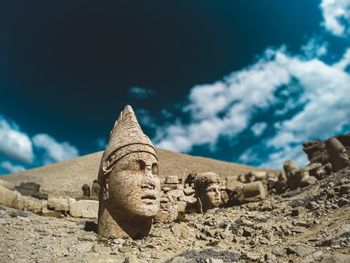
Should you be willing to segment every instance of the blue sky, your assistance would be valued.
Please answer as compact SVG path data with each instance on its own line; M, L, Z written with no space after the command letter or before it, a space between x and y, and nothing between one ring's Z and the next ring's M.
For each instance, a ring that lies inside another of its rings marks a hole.
M250 165L280 168L284 160L291 159L302 165L307 163L300 144L304 141L317 138L324 139L336 134L350 132L350 0L268 1L249 0L245 1L156 1L151 5L138 1L107 2L99 5L88 1L63 1L58 4L37 1L29 5L25 0L1 4L0 30L0 175L69 159L103 149L109 131L124 105L132 104L144 130L160 148Z

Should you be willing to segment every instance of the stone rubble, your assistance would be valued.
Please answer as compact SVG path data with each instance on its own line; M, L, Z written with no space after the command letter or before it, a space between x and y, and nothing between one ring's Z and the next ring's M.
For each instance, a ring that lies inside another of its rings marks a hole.
M125 239L115 239L111 240L99 239L96 232L96 219L73 218L68 216L61 218L52 218L40 216L27 211L0 206L0 235L5 241L0 246L0 258L5 262L145 262L269 262L273 263L312 262L349 262L350 240L350 168L346 168L302 189L288 190L282 195L271 195L263 200L226 208L220 208L213 214L183 214L170 223L155 223L149 236L139 240Z

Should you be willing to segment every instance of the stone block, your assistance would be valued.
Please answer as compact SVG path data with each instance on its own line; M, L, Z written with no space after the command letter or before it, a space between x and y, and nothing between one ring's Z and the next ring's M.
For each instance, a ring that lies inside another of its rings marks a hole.
M22 209L36 213L39 213L43 211L43 209L47 207L47 201L45 200L40 200L26 196L22 196L21 198L22 200L23 208L20 209Z
M183 201L189 204L193 204L197 202L197 199L193 196L181 196L180 198L179 196L179 201Z
M73 198L69 198L69 214L73 217L93 218L97 218L98 214L98 205L99 205L98 201L92 200L81 200L77 201Z
M11 183L12 182L8 182L4 180L2 180L0 178L0 186L2 186L10 190L15 190L15 184Z
M167 186L164 186L162 189L163 192L166 193L171 190L171 188Z
M173 200L178 200L179 197L184 196L184 191L180 189L174 189L176 190L171 190L168 192L166 193L169 195L173 198L175 199Z
M187 204L185 201L178 201L177 204L179 213L180 212L184 212L186 210Z
M60 212L64 212L69 211L69 207L68 198L62 197L56 197L50 196L49 195L47 204L49 209L54 210Z
M179 178L176 176L168 176L167 178L166 176L165 183L166 184L179 184Z
M190 187L186 187L188 188L184 188L184 190L183 190L185 195L188 196L194 194L195 192L194 188Z
M19 192L11 190L1 185L0 186L0 204L2 204L8 207L16 208L21 209L20 204L22 195Z

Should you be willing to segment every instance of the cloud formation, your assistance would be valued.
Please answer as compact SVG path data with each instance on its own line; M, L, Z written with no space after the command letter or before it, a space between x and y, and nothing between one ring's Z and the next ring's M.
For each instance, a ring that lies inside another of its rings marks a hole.
M5 155L22 162L26 163L30 163L34 160L34 155L32 143L28 135L20 130L18 126L15 123L7 121L5 118L0 115L0 154Z
M146 99L155 95L155 91L154 90L141 87L133 86L134 87L130 87L128 90L129 95L137 99L144 100L142 99Z
M32 137L23 131L21 131L18 125L14 122L5 118L0 115L0 156L2 161L0 164L0 170L11 172L19 172L36 165L45 165L51 163L58 162L74 158L79 156L79 152L76 147L67 142L59 142L49 135L47 134L38 134ZM11 161L13 161L20 164L15 164Z
M321 8L323 16L324 21L322 23L325 29L331 33L336 36L344 36L349 35L350 31L350 0L322 0L321 4Z
M47 134L38 134L33 137L33 144L38 150L42 150L43 154L42 158L43 160L43 164L47 164L71 159L76 157L80 155L79 154L77 148L66 142L59 143L52 137Z
M4 161L0 163L0 167L4 169L10 173L14 173L21 172L25 170L25 167L20 165L15 165L8 161Z
M264 108L274 102L274 92L276 88L289 82L290 76L286 70L280 66L278 60L268 60L265 57L252 66L237 72L233 73L222 80L212 84L198 85L192 88L189 98L189 104L186 108L190 115L193 122L187 125L180 123L167 127L164 133L159 135L157 139L159 147L179 151L190 151L194 145L215 144L220 136L224 135L232 137L246 129L252 116L256 113L259 108ZM268 51L268 56L270 56L272 51Z
M292 56L282 49L277 50L267 50L260 60L251 66L233 73L222 80L212 84L198 85L193 88L189 96L189 103L186 108L192 121L188 124L179 122L166 128L163 134L159 134L157 141L159 147L177 151L189 151L196 145L208 144L213 148L221 135L234 138L241 132L250 127L256 136L265 129L267 125L252 122L255 116L269 110L273 112L275 116L279 116L281 120L275 123L275 135L267 140L261 147L270 147L273 153L264 158L258 158L257 153L249 160L249 152L243 153L240 160L249 163L259 159L261 164L271 167L281 166L281 161L292 158L298 162L305 162L305 158L298 157L302 155L300 143L316 134L323 138L334 134L350 123L350 103L348 96L350 89L350 76L344 69L349 65L348 50L337 64L329 65L317 58L309 59L299 56ZM290 117L283 119L283 116L296 110L299 106L301 108ZM293 93L299 93L303 96L297 96ZM246 151L254 152L250 148Z
M259 123L255 123L251 128L252 131L255 136L260 136L264 132L267 127L267 123L263 122L257 122Z

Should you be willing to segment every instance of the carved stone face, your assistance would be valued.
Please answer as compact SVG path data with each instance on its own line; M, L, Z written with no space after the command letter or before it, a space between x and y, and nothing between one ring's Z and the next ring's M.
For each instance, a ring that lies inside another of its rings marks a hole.
M204 194L202 198L204 200L201 202L206 203L207 210L208 209L209 209L217 207L221 204L221 196L220 187L218 184L212 183L214 184L210 184L206 189Z
M126 212L132 215L144 217L152 217L156 215L159 209L160 201L160 186L158 162L154 156L145 152L138 153L132 153L124 157L115 164L108 178L108 183L109 201L115 209L125 209Z
M199 212L203 213L210 212L214 212L215 208L216 208L222 203L220 188L220 184L221 180L218 174L211 172L203 172L205 173L200 173L195 177L194 184L197 198L199 207L198 208Z

